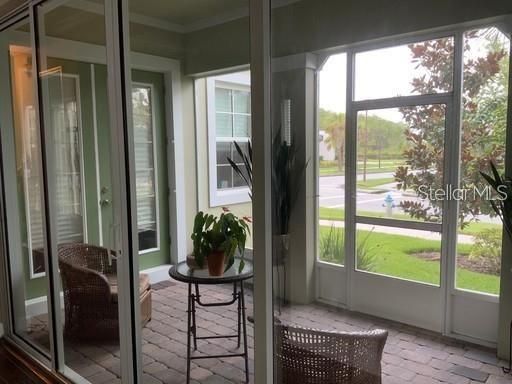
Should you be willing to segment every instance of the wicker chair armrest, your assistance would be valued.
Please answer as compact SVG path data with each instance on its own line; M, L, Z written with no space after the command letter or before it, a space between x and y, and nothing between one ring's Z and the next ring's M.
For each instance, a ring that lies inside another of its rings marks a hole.
M64 291L71 295L76 299L79 297L82 303L88 302L95 303L101 302L110 303L112 299L110 286L108 280L105 275L95 270L79 266L66 263L61 263L61 274L64 285Z

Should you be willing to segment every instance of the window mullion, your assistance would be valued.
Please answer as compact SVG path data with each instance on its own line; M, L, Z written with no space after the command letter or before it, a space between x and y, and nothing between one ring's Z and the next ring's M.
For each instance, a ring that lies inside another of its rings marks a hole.
M459 184L460 160L460 152L462 117L463 69L464 64L463 59L463 31L458 31L454 37L454 71L452 100L447 103L447 116L445 132L444 169L444 184L457 188ZM455 285L457 242L457 232L458 202L450 199L445 199L443 206L443 226L441 246L441 263L440 267L441 279L441 288L444 294L444 313L443 326L445 334L450 334L452 326L451 295Z

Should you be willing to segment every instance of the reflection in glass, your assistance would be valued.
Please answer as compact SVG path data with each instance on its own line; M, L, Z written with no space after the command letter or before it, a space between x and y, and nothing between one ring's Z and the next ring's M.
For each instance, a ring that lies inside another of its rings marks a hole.
M13 308L14 332L45 354L49 354L50 347L48 329L48 304L47 295L48 279L45 273L46 267L45 256L47 252L44 239L43 224L44 201L42 196L43 182L41 171L41 156L40 133L36 118L36 105L32 67L34 60L31 53L29 21L24 21L0 33L0 39L2 78L6 79L4 84L8 84L9 77L11 86L2 87L0 96L2 100L1 121L2 152L3 158L3 176L7 181L4 186L5 193L8 242L10 259L9 263ZM74 145L65 146L69 150L67 154L72 159Z
M53 256L58 265L61 297L58 326L55 331L58 340L62 340L65 367L59 367L67 375L71 370L93 383L114 381L120 377L119 335L119 309L116 253L109 250L117 248L113 226L115 215L111 205L114 186L109 178L114 152L110 146L111 125L109 118L106 61L105 15L103 2L97 2L95 11L78 8L75 1L57 2L44 2L36 8L39 30L39 75L42 119L44 124L47 149L47 175L50 193L48 197L57 214L49 217L57 238L57 254ZM95 59L84 60L84 56L77 57L78 50L63 49L63 44L73 45L84 43L93 44L96 54ZM109 367L98 365L98 355L109 361ZM86 353L92 349L95 355Z

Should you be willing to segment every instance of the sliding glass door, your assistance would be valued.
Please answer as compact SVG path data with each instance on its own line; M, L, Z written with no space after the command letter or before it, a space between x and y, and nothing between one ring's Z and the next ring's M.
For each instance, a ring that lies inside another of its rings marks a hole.
M48 251L44 229L45 205L43 190L43 178L41 140L37 113L38 107L35 87L33 63L35 59L32 53L30 35L32 31L29 20L25 19L0 33L1 45L1 77L10 80L10 86L1 87L1 134L3 166L3 199L5 229L7 234L6 239L9 246L10 262L8 266L10 277L12 330L14 334L33 346L46 357L50 359L51 341L48 324L51 320L49 300L49 278L45 271L48 267L46 255Z
M10 87L2 87L1 122L2 162L4 219L6 223L8 264L12 319L7 333L35 349L51 368L74 381L86 380L91 383L133 382L134 341L130 335L135 315L131 308L131 298L139 295L132 292L131 262L134 246L130 241L131 197L136 195L129 189L124 144L126 127L123 103L119 90L124 84L114 68L120 56L118 35L110 33L117 20L113 15L120 11L110 2L94 2L94 9L83 10L82 3L72 1L46 1L30 6L30 17L1 32L1 76ZM150 226L153 210L148 206L144 226ZM109 184L104 188L99 184L105 174L109 175ZM103 144L101 158L98 153L99 140Z

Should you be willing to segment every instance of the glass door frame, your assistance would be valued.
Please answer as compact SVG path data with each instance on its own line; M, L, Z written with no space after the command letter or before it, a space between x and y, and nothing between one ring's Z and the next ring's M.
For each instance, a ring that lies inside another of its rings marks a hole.
M12 200L14 198L6 193L5 184L6 177L16 179L15 174L6 172L5 166L7 154L5 153L3 147L7 144L2 143L0 150L2 161L2 166L0 170L1 178L1 197L0 208L2 224L1 225L1 252L4 256L2 260L0 269L1 273L0 280L5 292L9 294L6 296L2 295L2 318L4 321L4 331L6 338L12 339L22 350L32 355L48 367L51 367L51 354L44 352L38 347L18 334L16 330L16 321L17 311L14 304L15 300L20 300L25 301L24 297L15 298L13 294L15 290L12 285L12 277L16 274L15 278L20 279L24 278L13 270L12 266L7 256L9 253L9 244L13 239L7 228L8 206L17 206ZM0 21L0 33L4 33L10 28L25 22L30 25L31 21L31 16L28 8L20 8ZM9 95L1 100L4 104L3 109L7 110L7 118L11 126L15 126L11 115L13 106L10 89L6 89ZM3 62L0 66L2 73L10 76L9 68L4 67L7 63ZM20 242L19 235L14 234L15 237L14 242ZM45 268L48 268L47 258L45 256ZM2 142L5 138L6 137L2 137ZM33 48L31 52L33 55ZM48 306L49 301L47 297ZM46 250L46 244L44 246Z
M107 60L110 120L113 155L118 160L113 163L115 179L112 183L126 188L117 188L112 203L120 214L116 219L114 249L118 254L119 318L121 365L121 376L124 383L132 383L141 382L141 351L139 322L140 314L138 309L139 293L132 281L138 281L138 254L132 250L138 249L137 231L135 180L131 111L131 74L124 60L123 49L126 45L127 28L128 24L121 18L123 6L127 10L127 1L105 1L105 15ZM50 139L49 131L45 129L43 116L42 87L39 71L41 67L41 49L39 45L38 6L52 2L58 5L66 3L58 0L35 0L0 19L0 32L26 19L31 25L31 48L33 60L33 71L37 130L40 134L42 158L41 171L43 186L43 223L45 254L45 265L48 276L48 300L50 347L50 356L46 356L38 351L30 344L15 334L12 307L12 290L10 286L9 260L4 258L2 279L9 296L5 319L9 319L5 326L5 335L28 353L51 368L56 375L64 376L76 382L85 381L65 365L61 317L60 278L57 258L48 255L57 255L56 210L48 196L56 196L55 183L50 180L51 174L47 171L52 164L51 146L46 144ZM7 255L9 251L5 225L2 225L2 241L3 254ZM6 223L5 208L6 202L2 199L2 219ZM5 184L4 168L2 169L2 188ZM5 187L2 195L5 199Z

